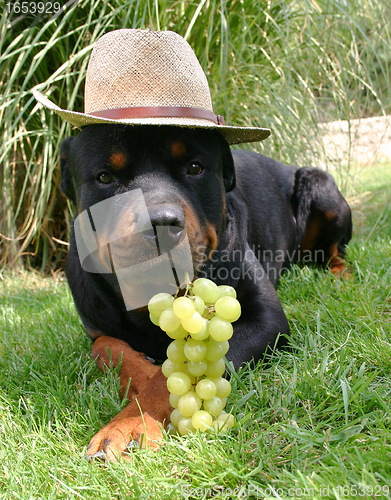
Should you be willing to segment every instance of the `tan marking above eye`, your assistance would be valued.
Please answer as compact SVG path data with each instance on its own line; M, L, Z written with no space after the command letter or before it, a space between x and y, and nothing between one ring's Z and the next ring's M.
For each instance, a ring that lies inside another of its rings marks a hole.
M180 159L185 157L187 153L187 149L184 143L179 141L177 141L172 143L171 148L171 153L174 158L176 158Z
M126 163L126 156L121 152L114 152L110 157L109 161L111 166L114 170L120 170L124 168Z

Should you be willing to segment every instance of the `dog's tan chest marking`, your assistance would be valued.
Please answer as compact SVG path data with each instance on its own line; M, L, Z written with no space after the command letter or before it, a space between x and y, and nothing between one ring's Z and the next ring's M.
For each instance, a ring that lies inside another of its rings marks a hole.
M209 253L206 260L210 259L214 251L217 247L218 242L218 238L216 228L217 227L213 224L208 224L206 233L205 234L205 247L209 249Z
M328 211L324 213L326 214L325 215L326 221L330 223L335 221L337 217L337 213L334 211Z

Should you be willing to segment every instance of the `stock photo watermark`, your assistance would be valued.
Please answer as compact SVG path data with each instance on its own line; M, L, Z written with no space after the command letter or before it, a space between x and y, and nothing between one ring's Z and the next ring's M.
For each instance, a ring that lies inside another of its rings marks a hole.
M186 285L186 280L191 280L196 276L225 282L243 279L257 283L265 277L275 281L281 277L285 270L285 265L299 260L305 263L318 258L323 261L324 255L320 249L314 257L313 252L297 250L293 252L264 250L248 246L241 249L212 251L205 246L196 245L194 249L184 227L159 225L152 225L148 208L141 189L135 189L114 196L98 203L79 213L74 222L74 231L79 259L82 269L92 274L116 274L127 311L146 306L151 297L162 292L173 294Z
M11 28L17 28L21 25L24 30L26 20L33 27L49 20L53 20L63 12L76 6L81 0L67 0L69 1L47 0L39 1L33 0L25 1L4 1L5 13L9 21Z
M180 486L180 493L183 498L233 498L235 497L240 499L253 498L271 499L296 498L310 499L316 496L327 498L331 495L335 495L339 498L347 497L351 498L353 497L362 498L369 495L374 498L383 498L389 495L390 489L388 485L380 486L348 484L346 485L321 486L317 488L309 487L293 487L285 488L269 486L267 487L262 487L253 484L243 485L233 488L226 487L218 484L208 487L195 487L186 484Z

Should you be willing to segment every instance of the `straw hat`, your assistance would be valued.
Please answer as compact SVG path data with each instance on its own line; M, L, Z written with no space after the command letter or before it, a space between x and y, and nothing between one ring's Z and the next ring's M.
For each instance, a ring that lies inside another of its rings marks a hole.
M216 116L213 112L210 92L206 77L190 45L179 35L170 31L161 32L135 29L120 29L106 34L98 40L91 54L86 74L85 91L85 113L64 110L60 108L36 90L33 90L34 97L47 108L53 111L73 125L79 128L92 124L109 123L122 123L132 125L170 125L193 128L218 129L230 144L260 141L269 136L271 130L263 128L226 126L222 116Z

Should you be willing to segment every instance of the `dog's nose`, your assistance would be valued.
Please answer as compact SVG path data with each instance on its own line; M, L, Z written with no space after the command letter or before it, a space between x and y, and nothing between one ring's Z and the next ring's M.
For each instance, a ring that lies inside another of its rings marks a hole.
M167 252L176 246L180 241L185 233L185 220L183 211L178 207L171 205L165 205L157 207L149 208L148 211L151 223L153 227L153 231L142 232L145 239L151 244L156 244L161 252Z
M170 233L177 235L184 230L185 224L185 219L183 211L180 207L173 205L163 204L165 205L149 208L148 211L149 215L152 226L164 226L168 228Z

